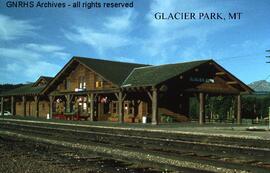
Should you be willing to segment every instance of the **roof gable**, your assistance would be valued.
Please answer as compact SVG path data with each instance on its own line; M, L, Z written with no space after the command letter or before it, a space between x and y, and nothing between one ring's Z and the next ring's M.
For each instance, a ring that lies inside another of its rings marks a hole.
M54 78L52 77L44 76L40 76L37 81L33 84L33 87L37 86L46 85Z
M214 61L212 60L213 63L218 70L219 68L219 70L224 72L228 74L228 77L232 80L237 82L238 84L245 92L250 93L254 92L255 91L243 82L228 71L225 69L220 65Z
M73 57L61 70L50 83L43 91L43 93L49 92L53 90L52 86L56 86L55 84L60 81L61 76L62 76L67 73L68 70L72 69L71 66L75 64L81 64L106 80L113 83L115 85L120 87L122 83L134 68L145 66L147 66L148 65L141 64L129 63L112 61L97 59L81 57Z
M40 76L36 81L35 83L24 84L24 85L17 88L6 91L0 94L3 96L7 96L22 95L39 95L48 84L53 78L52 77L44 76Z
M122 87L129 86L154 86L160 83L169 79L185 72L198 66L202 64L211 61L209 60L203 60L201 61L197 61L181 63L173 64L169 64L157 66L152 66L139 68L135 68L125 81L123 83Z
M135 68L146 66L148 65L143 64L138 64L132 63L120 62L104 60L88 58L79 57L75 57L75 59L100 75L106 79L119 86L121 86L121 85L127 77L132 71Z

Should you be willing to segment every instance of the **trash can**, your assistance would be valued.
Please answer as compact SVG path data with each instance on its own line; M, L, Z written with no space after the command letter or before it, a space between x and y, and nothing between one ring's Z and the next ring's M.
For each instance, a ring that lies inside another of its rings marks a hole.
M47 119L50 119L50 116L51 115L47 114Z
M147 118L148 117L144 116L142 118L142 123L145 124L147 123Z

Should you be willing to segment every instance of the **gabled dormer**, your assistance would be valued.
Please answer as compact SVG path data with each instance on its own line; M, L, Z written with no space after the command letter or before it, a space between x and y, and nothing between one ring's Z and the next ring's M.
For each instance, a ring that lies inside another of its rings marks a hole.
M73 57L55 77L45 89L42 93L49 93L54 91L61 92L78 92L88 90L106 90L111 89L120 88L122 83L134 68L139 67L145 66L147 65L130 63L112 61L96 59L91 58Z
M40 76L36 82L31 86L36 87L41 86L45 86L54 78L52 77L44 76Z

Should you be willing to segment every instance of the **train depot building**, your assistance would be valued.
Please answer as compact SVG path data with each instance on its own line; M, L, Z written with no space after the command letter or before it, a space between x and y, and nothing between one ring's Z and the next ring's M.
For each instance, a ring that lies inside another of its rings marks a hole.
M241 121L241 94L246 94L254 91L227 71L213 60L205 60L155 66L141 64L127 63L88 58L77 57L73 57L61 70L54 78L42 76L35 82L0 94L1 100L1 114L4 115L5 106L10 104L10 111L12 115L55 118L62 119L98 121L139 122L146 121L155 125L161 122L161 115L168 115L173 117L176 122L189 121L189 101L191 97L196 97L199 103L198 110L199 110L198 121L202 125L205 121L205 97L233 95L237 104L236 119L239 124Z

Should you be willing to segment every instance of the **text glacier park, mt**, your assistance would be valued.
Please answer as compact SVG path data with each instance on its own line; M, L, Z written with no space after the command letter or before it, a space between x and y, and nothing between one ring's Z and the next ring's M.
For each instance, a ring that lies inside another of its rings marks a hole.
M168 13L158 12L154 14L154 18L158 20L227 20L225 19L233 20L237 20L241 19L242 12L235 12L226 14L213 12L210 13L206 12L195 13L193 12L182 12Z

